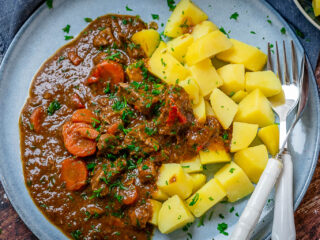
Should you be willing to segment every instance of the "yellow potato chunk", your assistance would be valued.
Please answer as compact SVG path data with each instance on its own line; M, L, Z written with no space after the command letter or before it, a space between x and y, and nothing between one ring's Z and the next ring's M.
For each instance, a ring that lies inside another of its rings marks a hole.
M203 167L200 160L200 156L198 154L197 156L187 161L184 161L180 163L180 164L185 172L188 173L202 172L203 171Z
M231 42L222 32L218 31L213 31L201 37L193 42L189 47L186 54L186 63L190 66L195 64L207 58L210 58L219 53L231 48L232 47L232 43Z
M160 169L158 178L157 182L157 186L164 192L170 196L177 195L184 199L188 198L192 192L192 182L187 178L186 174L180 164L170 163L166 164L163 164Z
M243 198L253 192L254 188L248 177L245 173L236 163L232 162L230 162L223 167L215 174L214 178L215 178L220 182L227 193L228 201L233 202L234 202Z
M195 40L213 31L218 30L218 28L213 22L209 21L204 21L198 24L193 27L192 33L191 33L194 39Z
M240 41L234 39L230 39L233 45L232 48L228 49L228 50L218 54L217 58L226 62L241 64L244 64L245 68L251 71L258 71L262 70L266 63L267 59L267 55L257 48L244 43Z
M227 162L231 161L231 157L230 155L222 145L217 143L213 143L207 148L209 149L202 150L199 152L201 164L209 164L216 163Z
M256 89L247 95L239 104L239 109L234 119L235 121L244 122L255 124L259 124L259 127L264 127L274 123L274 114L272 110L271 105L267 98L263 95L259 89Z
M239 103L243 100L242 99L248 95L248 93L242 90L237 91L234 95L233 94L231 98L234 102Z
M169 51L176 59L182 63L186 62L185 61L185 58L186 52L188 48L193 42L193 36L189 34L184 34L168 42L167 45Z
M168 195L161 190L159 189L155 190L152 194L152 198L159 201L164 201L168 199L169 197Z
M191 180L192 178L193 186L193 192L197 191L199 189L205 184L206 180L206 175L199 173L192 173L194 174L190 174Z
M228 129L232 122L238 110L238 105L230 98L220 90L216 87L212 92L210 96L210 100L212 108L216 117L217 118L224 129Z
M208 17L202 10L195 5L189 0L181 0L176 6L173 12L169 18L166 25L164 30L164 34L169 37L177 37L188 31L189 28L207 19Z
M234 122L233 124L233 128L231 144L230 150L231 152L235 152L248 147L255 138L257 134L258 126L258 124L252 124L240 122Z
M215 116L212 108L210 104L206 99L205 101L206 115L207 116L213 116L214 117Z
M195 105L192 106L193 110L195 116L198 121L199 122L204 123L206 120L206 111L204 99L202 96L200 96L199 103Z
M274 124L260 129L258 133L258 136L266 146L271 155L275 156L279 151L279 129L278 125Z
M221 183L214 178L209 181L203 186L194 194L189 198L186 200L187 204L188 207L191 211L196 217L200 217L201 216L213 206L223 199L226 195L226 192L221 184Z
M194 79L194 78L190 76L186 79L177 83L182 87L183 87L186 92L188 93L189 97L192 101L193 104L198 104L200 100L200 90L198 84Z
M162 203L158 201L151 199L148 200L152 210L152 215L151 219L148 222L156 226L158 225L158 220L159 212L162 206Z
M218 74L216 70L213 66L209 58L204 60L190 67L189 69L192 75L199 85L201 94L205 97L206 96L215 88L219 87L223 84L223 80L221 78Z
M244 90L245 86L245 69L243 64L229 64L217 69L217 73L219 74L223 81L223 85L219 88L229 96L238 91L243 90Z
M249 93L250 92L256 89L260 89L260 91L265 95L263 96L269 97L274 96L280 93L282 89L280 81L278 77L271 71L260 71L258 72L247 72L245 76L246 84L246 89Z
M319 16L320 14L320 0L312 0L312 6L314 11L314 15L317 16Z
M285 97L285 95L283 89L282 89L280 93L274 96L268 98L268 99L270 102L272 106L276 107L284 104L286 100Z
M164 42L160 42L159 46L155 51L149 60L147 66L148 70L153 74L164 81L169 84L175 84L177 81L185 79L189 75L189 71L181 65L181 63L177 60L170 54L166 48L166 44Z
M234 158L235 163L239 165L253 183L257 184L267 164L268 160L268 154L266 146L262 144L254 147L250 147L242 150L235 153Z
M174 195L166 201L163 204L159 212L158 223L158 227L161 233L166 234L167 234L184 226L188 223L190 223L194 221L194 217L193 216L182 200L178 195Z
M135 33L132 37L132 41L136 44L139 44L144 51L148 57L150 57L160 43L160 35L156 30L152 29L146 29Z

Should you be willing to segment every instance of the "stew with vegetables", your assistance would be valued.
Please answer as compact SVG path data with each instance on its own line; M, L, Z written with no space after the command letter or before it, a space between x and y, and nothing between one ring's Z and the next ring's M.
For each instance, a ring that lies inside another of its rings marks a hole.
M26 184L34 201L48 219L61 229L67 236L77 239L149 239L152 234L152 227L148 222L152 216L152 209L149 202L153 192L157 190L156 181L160 166L164 163L178 163L192 158L213 143L229 148L231 136L230 130L224 130L214 117L208 116L205 122L201 123L196 120L188 93L178 85L168 85L147 71L148 58L142 48L130 41L133 34L148 27L137 16L107 15L95 20L74 40L59 50L45 62L33 80L30 91L30 95L22 111L20 122L22 156Z

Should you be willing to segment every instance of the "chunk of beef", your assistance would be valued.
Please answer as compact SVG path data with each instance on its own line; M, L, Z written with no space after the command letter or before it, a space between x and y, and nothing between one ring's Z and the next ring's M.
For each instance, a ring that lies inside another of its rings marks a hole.
M139 179L142 183L146 183L154 181L157 173L156 171L156 167L153 161L150 160L152 159L148 159L145 161L138 167L139 175L138 174Z
M145 204L134 208L130 208L128 212L129 218L132 225L138 228L145 228L147 223L151 216L152 215L150 215L152 211L150 211L149 206L150 205Z
M147 135L145 131L145 125L137 125L139 126L134 127L125 137L123 142L125 146L131 150L130 153L132 155L137 155L142 156L146 154L147 153L157 152L159 150L160 146L158 141L152 137Z
M97 145L99 152L98 150L98 155L102 155L104 153L108 153L117 154L121 149L121 140L116 136L112 134L106 133L104 134L102 134L99 139Z
M130 60L128 56L121 51L113 49L107 52L99 52L93 59L93 63L96 65L102 62L111 58L113 59L111 60L121 64L126 65L130 64L131 61Z
M93 41L93 45L98 48L106 46L111 45L114 43L118 44L116 45L118 46L122 46L122 44L120 40L115 37L113 33L112 28L108 26L103 30L102 30L94 37Z
M83 60L82 58L78 56L76 49L74 49L68 52L68 58L72 63L73 65L78 66Z
M120 95L122 95L126 100L128 104L133 105L134 109L138 111L143 114L147 115L151 113L153 105L159 101L159 97L151 95L151 94L146 91L143 87L141 88L137 86L134 86L134 84L122 83L120 83ZM146 85L145 86L149 88L150 86Z

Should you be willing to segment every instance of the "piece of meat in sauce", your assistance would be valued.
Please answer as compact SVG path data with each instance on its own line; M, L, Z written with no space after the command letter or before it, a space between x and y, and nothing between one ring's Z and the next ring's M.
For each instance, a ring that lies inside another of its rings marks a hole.
M130 208L128 213L131 224L132 225L138 228L145 228L149 219L150 219L151 214L150 207L148 204L143 204L145 205L138 206L135 208Z
M139 174L138 176L140 181L145 184L146 183L155 181L157 174L157 170L156 166L153 161L153 158L149 158L143 162L142 163L138 168Z

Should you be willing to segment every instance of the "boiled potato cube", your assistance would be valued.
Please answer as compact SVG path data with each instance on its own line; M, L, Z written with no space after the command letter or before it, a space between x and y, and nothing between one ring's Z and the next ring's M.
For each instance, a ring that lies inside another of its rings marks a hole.
M279 151L279 129L278 125L274 124L260 129L258 133L258 136L266 146L271 155L275 156Z
M181 197L182 199L186 199L192 192L192 182L190 182L186 175L186 174L180 164L170 163L166 164L163 164L160 169L158 178L157 182L157 186L164 192L170 196L177 195Z
M188 77L188 78L178 83L181 87L183 87L186 92L187 92L189 96L192 101L193 104L198 104L200 100L200 90L198 84L194 79L193 77Z
M285 95L283 89L282 89L280 93L274 96L268 98L269 102L270 100L271 105L275 107L285 104L286 98L285 100Z
M201 9L196 6L189 0L181 0L176 6L173 12L169 18L166 25L164 30L164 34L169 37L177 37L188 31L189 28L207 19L208 17Z
M194 194L189 198L186 200L187 204L188 207L195 216L198 217L202 216L209 209L220 201L226 196L226 192L221 184L221 183L214 178L209 181L203 186Z
M152 198L159 201L164 201L168 199L169 197L168 195L161 190L159 189L155 190L152 194Z
M250 92L256 89L260 89L260 91L265 95L263 96L269 97L274 96L280 93L282 88L281 85L279 78L271 71L260 71L258 72L247 72L245 76L246 84L246 89L249 93Z
M240 103L244 97L246 97L248 93L242 90L241 90L239 91L238 91L232 95L231 99L235 102L238 103Z
M232 162L230 162L223 167L215 174L214 178L215 178L221 183L223 187L226 191L228 199L230 202L234 202L243 198L253 192L254 188L248 177L245 173L236 163Z
M210 103L206 100L205 101L206 115L207 116L215 116L212 108Z
M204 21L198 24L193 27L192 33L191 33L194 39L195 40L213 31L218 30L218 28L213 22L209 21Z
M160 42L159 46L155 51L149 60L147 67L150 72L161 79L169 84L174 84L178 81L184 79L189 75L189 71L181 65L181 63L177 60L170 54L166 48L166 44L164 42Z
M193 192L197 191L199 189L205 184L206 180L206 175L199 173L192 173L194 174L190 174L191 180L192 178L193 186Z
M200 160L200 156L198 154L197 156L187 161L184 161L180 163L180 164L185 172L188 173L192 173L199 172L203 171L203 167Z
M253 147L250 147L242 150L235 153L234 158L235 163L239 165L253 183L257 184L260 178L260 177L266 166L268 161L268 154L267 149L264 144Z
M158 227L161 233L166 234L167 234L186 225L188 223L190 223L194 221L194 217L193 216L182 200L178 195L174 195L166 201L163 204L159 212L158 221Z
M217 88L215 88L210 96L210 100L212 108L216 117L217 118L224 129L228 129L232 122L238 110L238 105L230 98L220 90Z
M167 45L169 51L176 59L182 63L186 62L185 61L185 58L186 52L188 48L193 42L193 36L189 34L185 34L183 35L178 37L168 42Z
M213 31L201 37L193 42L189 47L186 54L186 63L190 66L195 64L207 58L210 58L219 53L231 48L232 47L232 43L231 42L222 32L218 31Z
M231 161L231 157L229 153L228 153L223 145L217 143L213 143L209 145L209 146L206 150L202 150L199 152L201 164L209 164L216 163L227 162Z
M195 116L198 121L202 123L206 121L206 111L204 99L202 96L200 96L199 103L195 105L193 105L193 111Z
M223 81L216 71L211 62L210 59L206 59L190 67L189 69L192 75L199 85L201 94L205 97L206 96L215 88L220 87L223 83Z
M132 37L132 41L136 44L139 44L144 51L148 57L150 57L160 43L160 35L156 30L152 29L146 29L135 33Z
M159 212L162 206L162 203L158 201L151 199L148 200L152 210L152 216L150 220L149 219L149 223L150 223L156 226L158 225L158 220Z
M235 152L248 147L254 139L256 137L258 128L258 124L252 124L240 122L234 122L233 125L233 129L231 143L230 152Z
M217 57L219 59L227 62L240 64L244 64L245 68L251 71L258 71L262 70L266 63L267 59L267 55L257 48L244 43L240 41L234 39L230 39L233 45L232 48L228 49L228 50L218 54Z
M243 64L229 64L217 69L217 73L219 74L223 81L223 85L219 88L229 96L233 93L238 92L236 91L244 90L245 86L245 69Z
M271 107L270 103L267 98L263 95L259 89L256 89L247 95L239 104L239 109L235 117L235 121L251 123L260 125L258 126L260 127L264 127L274 123L274 114Z
M314 11L314 15L317 16L319 16L320 14L320 0L312 0L312 6Z

